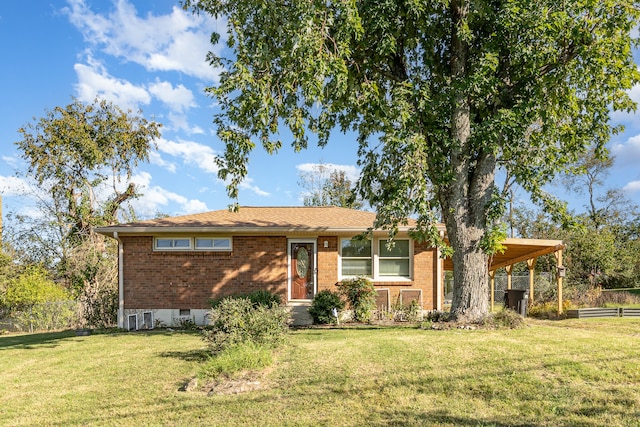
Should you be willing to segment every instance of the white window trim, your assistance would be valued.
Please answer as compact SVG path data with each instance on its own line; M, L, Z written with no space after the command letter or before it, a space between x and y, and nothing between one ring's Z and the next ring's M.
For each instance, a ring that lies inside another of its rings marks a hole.
M379 262L380 258L379 251L380 240L388 240L388 237L381 237L372 239L372 277L369 278L374 282L412 282L414 279L413 267L414 255L414 247L413 240L409 238L396 238L395 241L409 241L409 277L403 276L379 276ZM338 275L339 280L353 278L357 276L342 275L342 240L350 240L353 238L343 238L339 238ZM398 258L402 260L406 258Z
M339 268L338 274L340 278L353 278L358 276L352 275L342 275L342 263L343 259L342 254L343 247L342 242L345 241L350 241L354 238L339 238L339 255L338 270ZM346 257L347 259L362 260L371 260L372 277L374 274L374 262L373 258L374 254L374 249L372 245L371 250L371 257ZM371 239L366 239L369 240ZM373 246L373 241L372 244ZM365 276L368 277L370 276Z
M159 252L231 252L233 249L233 238L229 236L155 236L153 239L153 250ZM196 243L197 239L212 239L216 240L229 239L229 248L197 248ZM189 247L172 247L166 248L158 247L157 241L164 239L169 240L178 239L189 240Z
M154 237L153 242L153 247L154 251L193 251L193 241L190 237L178 236L160 236L158 237ZM189 240L189 248L179 247L158 247L158 240Z

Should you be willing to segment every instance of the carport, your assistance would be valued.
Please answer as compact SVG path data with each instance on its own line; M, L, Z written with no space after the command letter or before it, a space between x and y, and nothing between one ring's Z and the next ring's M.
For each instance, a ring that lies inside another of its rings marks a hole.
M507 275L507 289L511 289L513 265L522 262L526 262L529 274L529 303L535 302L534 283L534 272L537 259L542 256L554 253L557 263L556 280L557 284L558 300L558 312L562 313L562 304L563 300L562 293L563 280L565 270L563 266L563 251L565 247L564 243L560 240L507 238L503 243L505 249L504 253L497 253L490 259L489 266L490 289L491 295L491 309L493 310L495 291L495 274L498 269L505 268ZM449 271L453 271L453 264L451 258L444 259L444 270Z

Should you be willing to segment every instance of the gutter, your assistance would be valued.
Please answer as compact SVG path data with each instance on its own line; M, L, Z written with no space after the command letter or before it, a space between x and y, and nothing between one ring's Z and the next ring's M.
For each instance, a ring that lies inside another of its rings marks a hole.
M124 329L124 289L123 266L123 254L124 254L122 242L118 235L118 231L113 231L113 238L117 240L118 244L118 307L117 324L118 328Z
M303 233L320 234L325 233L348 234L367 232L366 228L344 227L306 227L302 226L296 227L271 227L267 226L261 227L257 226L247 227L231 227L199 226L195 227L183 226L162 226L122 227L106 227L96 228L96 232L104 235L116 237L119 233L122 235L156 235L177 234L194 233L205 234L209 233L224 234L242 234L246 235L255 234L290 234ZM412 228L404 226L398 229L399 232L408 232ZM378 234L387 233L387 230L377 229L373 233Z

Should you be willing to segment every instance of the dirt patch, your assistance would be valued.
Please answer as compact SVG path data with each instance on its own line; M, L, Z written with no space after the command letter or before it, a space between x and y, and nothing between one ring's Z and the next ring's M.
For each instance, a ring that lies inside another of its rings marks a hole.
M189 392L196 392L205 393L209 395L228 395L239 394L268 388L265 380L266 372L247 372L233 378L220 379L203 383L196 377L185 383L180 389L180 391Z
M236 379L212 383L205 386L204 388L208 395L226 395L239 394L254 391L261 390L265 388L264 382L260 380L256 380L241 378L243 379Z

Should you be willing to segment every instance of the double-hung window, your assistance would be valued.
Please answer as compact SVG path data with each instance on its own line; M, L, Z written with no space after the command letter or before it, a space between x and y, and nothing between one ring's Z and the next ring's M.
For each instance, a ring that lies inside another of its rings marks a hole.
M378 275L382 277L410 277L410 240L394 240L394 245L390 248L387 240L381 240L378 241L379 244L378 261L379 268Z
M350 239L341 239L342 276L372 276L372 248L370 240Z
M366 276L379 281L402 280L411 278L412 263L411 259L412 255L410 239L394 239L393 244L389 245L389 241L385 239L364 240L343 238L340 244L340 277Z

